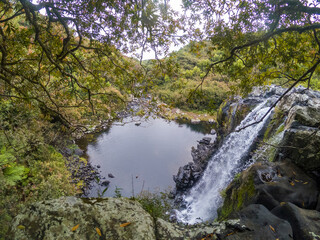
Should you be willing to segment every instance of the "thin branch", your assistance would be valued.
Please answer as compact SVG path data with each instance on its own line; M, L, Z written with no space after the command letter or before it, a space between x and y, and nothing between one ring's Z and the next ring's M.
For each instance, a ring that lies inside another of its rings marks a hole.
M265 117L269 116L268 115L276 105L280 102L282 98L286 95L300 82L307 77L308 74L313 74L313 73L317 67L320 63L320 58L315 64L298 79L277 99L272 105L266 113L262 116L260 120L256 121L236 130L236 132L238 132L249 127L259 123L263 121Z

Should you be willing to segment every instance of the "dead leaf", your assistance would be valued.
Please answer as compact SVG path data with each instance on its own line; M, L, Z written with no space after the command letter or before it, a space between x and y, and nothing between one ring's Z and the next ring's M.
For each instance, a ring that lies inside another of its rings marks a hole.
M304 182L303 184L306 185L304 184L308 184L308 182Z
M301 182L299 180L295 179L293 180L296 182Z
M72 231L76 231L79 227L80 224L79 224L75 226L70 230Z
M269 224L270 229L274 232L275 232L275 229L270 225Z
M290 185L294 186L295 185L294 182L293 183L291 180Z
M99 236L102 236L101 232L99 228L95 228L97 233L98 233Z
M281 207L282 206L286 204L286 202L280 202Z
M209 234L205 237L200 240L209 240L213 237L213 233Z
M297 172L293 171L293 174L296 175L296 173Z
M126 222L128 223L124 223L119 226L121 227L125 227L131 224L131 222Z
M233 232L230 233L226 235L229 236L235 233Z

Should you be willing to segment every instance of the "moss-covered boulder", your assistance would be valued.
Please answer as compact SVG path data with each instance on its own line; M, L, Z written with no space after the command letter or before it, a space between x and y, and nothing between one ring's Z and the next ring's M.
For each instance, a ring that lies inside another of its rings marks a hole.
M95 239L114 240L123 240L127 239L134 240L165 240L170 239L189 240L193 240L211 237L207 239L225 239L231 232L248 231L245 226L241 225L239 219L230 220L219 223L218 222L197 224L192 226L188 225L172 223L159 219L152 218L142 207L138 202L122 198L99 198L84 199L73 197L62 197L62 198L35 203L27 207L15 217L10 227L9 236L5 239L24 240L36 239L55 240L66 240L70 239L89 240Z
M125 199L110 198L98 199L82 199L74 197L63 197L63 198L36 203L25 208L14 220L11 227L8 239L24 240L37 239L55 240L80 239L111 239L115 240L122 239L139 239L143 240L148 239L155 239L154 223L152 217L145 211L144 211L139 203Z
M307 175L298 167L289 161L285 161L280 163L263 162L255 163L247 170L241 173L241 175L234 179L232 183L226 188L224 195L224 202L222 207L218 211L219 219L221 220L229 218L234 213L239 211L250 204L261 204L270 210L280 205L281 202L290 202L302 208L312 209L316 209L319 193L316 182Z

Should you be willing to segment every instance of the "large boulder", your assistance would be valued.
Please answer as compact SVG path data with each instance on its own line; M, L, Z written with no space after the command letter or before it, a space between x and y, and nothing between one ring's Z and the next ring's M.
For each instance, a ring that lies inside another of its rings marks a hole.
M268 240L272 239L293 240L293 235L292 228L288 221L282 219L274 215L266 208L262 205L256 204L252 204L245 208L239 212L238 217L240 218L240 222L246 226L250 231L245 232L236 234L240 237L237 239L243 239Z
M302 239L305 240L309 240L320 239L320 212L315 210L308 210L300 208L295 205L291 203L284 203L272 210L272 213L280 218L287 220L291 224L293 231L293 235L294 239L298 240Z
M28 206L15 217L10 227L9 236L5 239L24 240L35 239L58 240L78 239L81 240L104 239L113 240L125 239L136 240L165 240L169 239L192 240L200 239L204 238L209 239L226 239L232 233L250 231L241 223L239 219L235 219L222 222L207 223L203 223L191 226L182 224L171 223L160 219L153 219L142 207L138 202L122 198L96 198L84 199L73 197L63 197L59 199L43 201Z
M12 224L8 239L24 240L31 239L61 240L74 239L111 239L115 240L122 239L139 239L143 240L148 239L155 239L155 231L153 219L148 213L144 211L139 203L130 200L113 198L97 199L82 199L74 197L63 197L63 198L36 203L27 207L16 216Z
M278 157L275 158L280 159L287 158L289 159L298 166L307 171L320 171L320 148L319 150L320 142L320 132L318 129L310 128L290 128L284 132L284 136L282 140L279 145L281 147L277 153Z
M317 205L319 192L315 181L307 175L298 167L289 161L271 163L265 162L259 162L252 165L249 169L245 171L228 186L225 192L225 197L223 206L218 210L219 218L220 220L228 218L231 213L236 212L251 204L261 204L270 210L280 205L281 202L290 202L302 208L311 209L316 209Z
M307 171L320 171L320 153L319 149L320 143L320 134L319 130L320 122L320 103L319 92L304 89L300 87L296 89L290 94L284 97L277 108L284 113L283 114L287 116L284 123L284 133L283 138L279 144L279 150L278 148L276 159L282 159L287 158L292 160L298 166Z

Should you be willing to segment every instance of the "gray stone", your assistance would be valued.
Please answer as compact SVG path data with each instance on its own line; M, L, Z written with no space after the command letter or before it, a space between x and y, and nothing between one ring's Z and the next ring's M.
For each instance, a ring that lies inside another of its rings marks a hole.
M216 135L217 134L215 129L212 129L210 132L211 135Z
M207 121L211 124L215 123L215 120L214 119L210 119Z
M254 239L265 240L274 239L293 240L293 234L291 226L288 221L279 218L274 215L266 208L262 205L256 204L252 204L247 207L240 212L239 215L241 222L252 231L239 234L239 239Z
M283 203L282 205L272 210L272 213L280 218L287 220L291 224L293 231L293 235L294 239L312 240L316 239L320 239L320 212L313 210L308 210L300 208L295 205L291 203Z
M202 223L194 225L179 225L174 223L170 223L165 221L161 219L157 219L156 226L157 224L157 234L158 232L157 239L160 240L189 240L212 239L232 239L227 237L233 233L235 237L239 232L243 233L244 232L248 232L249 230L245 225L241 224L239 219L230 220L221 222L220 223L216 222L212 223Z
M99 233L101 233L100 239L109 239L113 240L124 239L150 240L155 239L155 231L153 219L148 213L144 211L139 203L125 199L112 198L96 199L82 199L74 197L63 197L59 199L36 203L24 209L14 219L10 228L9 239L19 240L40 239L52 240L85 239L99 239ZM120 225L125 223L131 223L125 227Z
M115 178L115 176L111 173L109 173L108 176L110 178Z
M101 185L104 186L109 186L110 182L111 181L106 180L102 182Z
M84 151L78 148L79 149L75 149L74 152L75 155L82 156L84 152Z
M196 118L198 119L191 119L191 123L194 124L199 124L201 122L200 119Z
M305 170L309 171L320 170L320 153L319 149L320 143L320 134L319 130L313 128L295 129L289 128L291 129L286 130L283 138L279 145L282 146L279 150L277 154L280 158L288 158L298 166Z
M39 239L54 240L68 240L74 239L87 240L98 239L123 240L128 239L133 240L164 240L171 239L192 240L201 239L207 237L211 239L226 239L229 233L234 232L244 232L249 230L238 219L230 220L219 223L204 223L193 225L186 225L167 222L161 219L153 219L147 212L143 210L141 205L137 202L122 198L98 198L82 199L74 197L61 197L63 198L35 203L23 209L14 219L10 227L8 239L19 240Z

